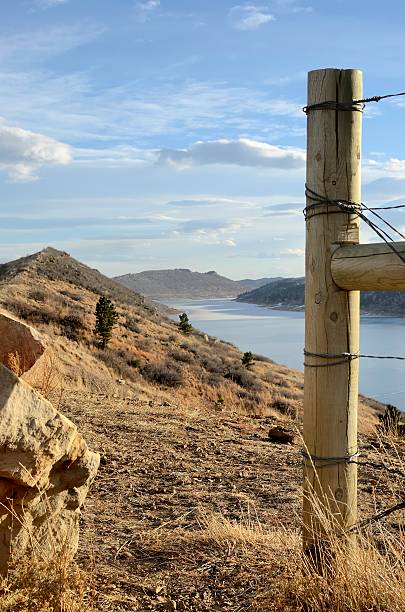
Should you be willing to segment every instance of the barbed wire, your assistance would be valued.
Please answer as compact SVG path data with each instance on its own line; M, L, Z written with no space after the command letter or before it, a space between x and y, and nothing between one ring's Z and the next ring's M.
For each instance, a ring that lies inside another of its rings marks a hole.
M303 112L308 115L309 112L315 110L323 110L352 111L363 112L366 104L372 102L378 102L384 99L396 97L405 96L405 92L400 92L398 93L381 95L379 96L374 96L367 98L351 100L346 102L340 101L326 101L312 104L303 107Z
M357 203L349 200L341 199L332 199L318 193L305 184L305 197L313 203L308 205L304 208L304 216L306 221L317 215L339 213L343 212L351 215L355 215L365 222L388 247L398 256L402 263L405 263L405 257L395 248L393 237L383 228L367 217L364 211L371 212L394 232L405 240L405 235L396 228L377 213L362 202ZM326 210L319 210L321 206L326 206ZM329 206L337 208L330 210ZM314 210L310 216L307 214Z
M311 368L330 367L347 363L355 359L363 358L383 360L394 360L405 361L405 356L379 355L371 355L363 354L358 352L354 353L347 352L337 353L323 353L311 352L304 349L304 356L309 357L314 357L326 359L334 359L338 361L318 364L312 364L304 362L303 366Z
M356 531L363 528L388 516L394 512L405 508L405 499L397 504L388 508L387 509L364 520L357 523L350 528L349 531Z

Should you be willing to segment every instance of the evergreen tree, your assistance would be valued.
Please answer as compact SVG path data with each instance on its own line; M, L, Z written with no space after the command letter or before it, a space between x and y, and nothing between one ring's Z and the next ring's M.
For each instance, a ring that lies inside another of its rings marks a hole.
M253 365L254 361L254 357L252 352L250 351L248 351L244 353L242 359L242 365L243 365L248 368Z
M178 316L180 320L179 325L179 329L185 334L190 334L192 330L192 326L189 321L188 316L185 312Z
M118 313L117 313L114 305L109 298L103 296L98 299L95 312L96 322L94 332L99 338L99 346L101 349L105 349L112 335L112 330L118 319Z

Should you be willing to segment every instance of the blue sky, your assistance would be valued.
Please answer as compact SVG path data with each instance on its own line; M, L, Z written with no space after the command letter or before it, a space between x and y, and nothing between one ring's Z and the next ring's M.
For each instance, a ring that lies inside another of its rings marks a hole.
M200 271L215 270L230 277L293 276L303 274L304 225L302 216L305 155L305 116L301 110L306 101L306 71L331 66L363 69L365 96L405 90L405 37L403 33L405 6L402 1L366 1L275 0L254 2L189 0L4 0L1 6L0 37L0 261L6 261L53 245L110 275L153 269L185 267ZM405 200L405 97L368 106L364 118L363 160L364 198L369 203ZM403 212L397 212L391 219L404 227ZM375 239L364 230L364 240Z

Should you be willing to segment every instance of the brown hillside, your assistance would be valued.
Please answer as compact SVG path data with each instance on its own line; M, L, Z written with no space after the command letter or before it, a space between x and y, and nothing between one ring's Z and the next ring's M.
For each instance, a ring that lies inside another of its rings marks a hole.
M299 548L299 515L301 503L301 444L298 436L292 445L268 442L267 433L270 426L280 425L299 430L302 405L303 375L259 356L249 370L241 366L241 352L233 346L195 331L185 337L177 326L141 297L55 249L49 249L0 267L0 305L37 327L47 339L49 349L28 375L29 381L52 399L80 428L92 449L102 453L102 464L84 510L79 561L87 575L86 609L120 612L124 610L182 610L187 611L298 610L303 608L273 607L279 576L289 564L293 576ZM363 517L395 500L398 490L382 482L378 470L368 467L360 470L360 504ZM98 350L93 334L95 304L102 293L112 297L120 316L108 350ZM378 451L374 443L378 404L365 400L361 403L360 442L363 455L375 459ZM290 529L288 538L279 527Z

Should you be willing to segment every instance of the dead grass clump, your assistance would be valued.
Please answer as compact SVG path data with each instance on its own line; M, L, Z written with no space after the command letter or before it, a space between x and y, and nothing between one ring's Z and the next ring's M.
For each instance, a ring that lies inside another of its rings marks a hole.
M184 382L182 373L179 370L175 369L170 365L166 363L149 363L142 368L141 373L148 381L166 387L180 387Z
M153 578L147 589L143 588L144 596L141 601L146 610L148 606L166 603L167 609L200 612L224 611L231 612L246 610L280 610L272 607L255 607L256 594L271 590L271 583L277 574L292 566L298 547L298 538L287 537L281 532L266 530L251 516L244 517L241 522L232 522L219 515L203 516L198 519L198 528L191 530L181 528L151 533L129 549L136 559L137 565L146 576L151 576L150 569L158 562L160 570ZM160 598L147 596L146 591L159 592ZM271 593L273 602L275 593Z
M54 312L48 307L43 304L39 306L32 305L15 300L6 300L4 303L6 308L9 310L19 318L33 324L43 324L48 325L52 323L58 322L58 317L56 317Z
M237 523L216 515L198 518L198 529L179 528L150 532L129 547L144 580L140 583L141 602L144 607L165 603L171 609L200 612L219 610L238 612L245 610L256 612L404 612L405 588L404 531L395 536L381 530L382 542L377 545L370 534L359 537L357 547L351 547L343 534L335 536L329 531L329 552L323 555L316 565L301 551L300 533L266 528L249 512ZM330 529L335 529L335 520L328 518ZM158 566L158 573L152 570Z
M54 405L57 410L60 407L64 391L64 378L59 369L57 359L49 348L31 371L25 374L26 381L44 397L50 401Z
M127 315L124 321L123 326L128 330L132 332L137 334L141 332L142 331L140 325L139 327L139 322L141 321L140 317L136 317L132 315Z
M88 588L88 576L74 564L57 555L43 561L28 557L20 561L10 568L6 577L0 581L0 612L55 612L80 612L84 610L94 610L92 603L92 595Z
M180 348L188 351L195 355L198 355L200 351L200 347L195 344L193 344L186 342L184 342L180 344Z
M37 302L40 302L44 303L46 300L46 293L41 289L33 289L28 292L28 298L33 300Z
M136 340L136 345L139 350L147 352L152 350L154 346L153 342L150 338L146 337L138 337Z
M270 370L271 371L267 371L263 377L264 381L277 386L284 388L288 388L291 386L289 380L280 376L277 372Z
M106 347L106 348L97 352L97 357L121 379L127 379L135 382L140 380L139 374L136 368L140 366L140 361L134 357L134 355L128 351L111 347Z
M254 353L253 356L254 361L273 364L276 363L271 359L265 356L257 354Z
M200 355L200 363L208 372L220 374L224 375L226 371L226 367L223 361L214 354L205 353L205 354Z
M168 357L178 362L185 363L191 363L195 360L194 359L193 355L189 352L184 350L180 350L174 349L170 351L169 350Z
M217 373L208 373L206 377L206 383L211 387L217 387L223 384L224 383L223 376Z
M291 579L279 583L280 601L285 610L305 610L312 612L335 610L342 612L366 612L370 611L403 612L405 597L405 563L404 559L405 545L404 530L400 529L396 535L391 534L381 526L377 538L371 532L358 536L356 546L352 546L345 535L328 532L329 548L316 563L309 557L302 554L298 557L298 571ZM329 527L334 526L334 521L327 518Z
M262 387L258 379L250 372L243 368L236 366L229 368L224 377L232 381L242 387L249 390L254 391L261 391Z
M21 361L19 353L16 351L17 352L12 352L7 354L6 358L5 363L4 365L18 377L22 375L23 371L21 365Z
M72 293L71 291L66 290L62 290L60 291L61 295L62 295L76 302L78 302L82 301L82 296L76 293Z
M246 402L253 404L260 404L262 401L262 396L258 393L241 389L239 390L238 390L236 394L238 397Z
M279 397L275 397L272 404L272 408L276 410L280 413L288 417L295 419L297 418L298 412L297 408L290 403L287 398Z
M62 328L64 336L73 341L78 342L83 339L86 328L85 322L83 317L80 312L71 312L65 316L60 319L60 324Z

